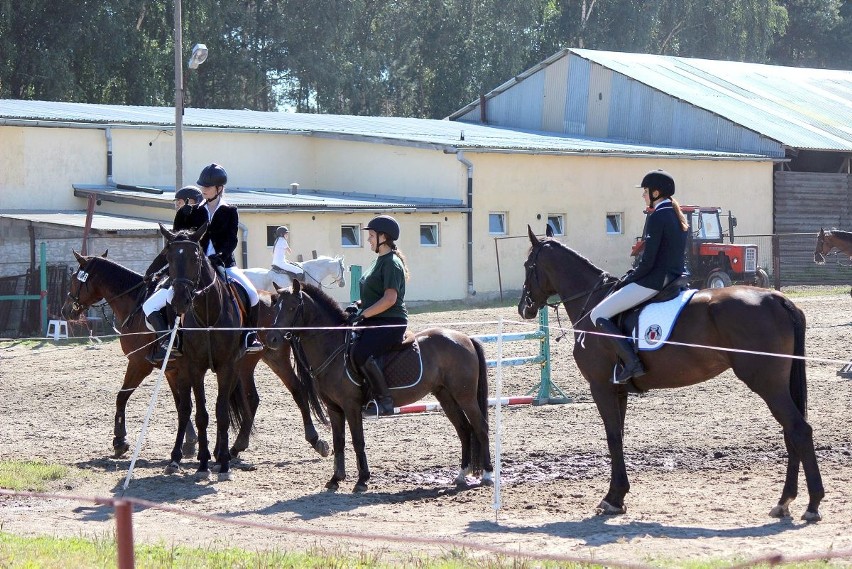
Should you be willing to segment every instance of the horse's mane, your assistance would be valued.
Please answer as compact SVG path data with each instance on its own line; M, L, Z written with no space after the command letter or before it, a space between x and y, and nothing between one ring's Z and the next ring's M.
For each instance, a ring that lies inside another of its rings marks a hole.
M102 276L119 289L128 289L136 285L143 280L143 276L139 273L128 268L111 259L99 256L94 256L89 258L93 268L102 271Z
M587 266L589 269L598 273L607 273L604 270L596 266L588 259L581 254L554 238L543 238L541 242L542 247L549 244L576 258L579 262Z
M345 313L338 303L320 288L309 283L301 284L301 288L319 305L324 309L338 317L342 321L345 317Z
M829 233L833 236L843 241L848 243L852 243L852 232L840 230L832 228L832 229L826 232Z

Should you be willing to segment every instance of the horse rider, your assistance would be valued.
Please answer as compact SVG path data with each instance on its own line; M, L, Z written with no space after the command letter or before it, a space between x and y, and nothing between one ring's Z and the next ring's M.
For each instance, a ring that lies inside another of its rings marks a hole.
M629 341L610 319L616 315L642 303L654 296L667 285L685 274L685 250L688 233L688 223L677 202L674 198L675 184L673 177L663 170L656 170L647 173L638 187L642 188L645 205L654 209L647 217L643 238L644 248L639 264L621 279L619 288L595 306L590 313L590 321L611 341L624 367L613 379L613 383L622 384L645 373L644 367Z
M199 204L203 199L201 191L194 185L189 185L183 187L175 193L174 200L174 206L176 211L181 210L184 206L189 205L191 206Z
M289 245L288 240L289 230L287 226L279 226L276 230L276 235L275 244L273 251L272 270L276 272L281 272L289 274L292 279L296 279L303 280L304 270L299 266L288 261L286 255L292 251ZM281 240L281 247L277 246Z
M360 280L360 300L346 309L349 314L348 324L364 328L352 350L352 360L370 384L379 415L393 415L394 407L383 371L378 359L392 347L402 342L407 325L407 310L404 302L405 284L409 277L405 257L396 243L400 235L400 226L392 216L381 215L372 219L364 229L369 232L368 241L372 251L378 255Z
M199 244L221 276L222 272L241 285L248 295L250 305L246 326L248 330L244 332L242 341L246 352L257 352L263 349L256 333L259 297L253 285L236 265L233 253L237 244L239 218L237 208L225 202L223 196L228 177L225 169L221 165L213 163L204 168L196 182L204 199L200 204L186 205L177 211L174 219L173 230L194 230L207 223L207 230ZM173 289L169 287L157 291L142 304L148 327L158 334L158 349L150 358L152 363L160 364L165 357L169 325L160 310L173 299ZM159 271L166 264L165 255L162 251L149 268L146 275Z

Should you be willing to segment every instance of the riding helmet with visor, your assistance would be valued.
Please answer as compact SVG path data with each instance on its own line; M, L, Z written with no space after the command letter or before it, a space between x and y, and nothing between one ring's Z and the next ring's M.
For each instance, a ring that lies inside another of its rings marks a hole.
M203 199L202 193L200 191L197 187L191 185L189 186L185 186L177 191L174 196L174 200L180 199L185 200L188 204L189 200L194 200L196 204L200 203Z
M202 171L196 183L198 186L207 187L224 186L227 182L228 177L224 168L220 165L214 163L205 167Z
M278 226L275 234L276 238L285 237L285 239L289 232L289 230L287 226Z
M381 215L372 219L364 229L365 230L373 230L379 233L384 233L393 241L399 240L400 232L400 227L397 221L393 217L386 215Z
M675 183L673 177L668 173L660 169L647 173L643 178L641 183L638 187L646 188L650 190L658 190L660 197L671 197L675 192Z

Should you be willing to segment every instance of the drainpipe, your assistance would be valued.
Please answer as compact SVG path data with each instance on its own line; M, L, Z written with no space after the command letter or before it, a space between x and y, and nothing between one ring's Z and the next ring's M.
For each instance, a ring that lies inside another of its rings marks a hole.
M248 234L248 230L247 226L243 223L239 221L238 225L242 231L241 240L242 269L248 268L247 259L248 259L247 248Z
M473 164L464 157L463 151L457 149L456 154L457 160L463 164L467 170L467 206L468 210L467 225L467 265L468 287L468 294L475 297L476 293L473 287L473 244L472 240L473 230L473 168Z
M113 177L113 161L112 163L113 154L112 135L110 126L105 129L106 142L107 146L107 176L106 181L108 185L114 186L115 184Z

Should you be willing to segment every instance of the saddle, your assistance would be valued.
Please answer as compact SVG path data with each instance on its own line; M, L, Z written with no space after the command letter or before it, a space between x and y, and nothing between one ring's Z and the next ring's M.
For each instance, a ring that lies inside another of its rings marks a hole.
M288 277L292 280L298 280L303 283L305 283L305 275L304 271L300 274L298 274L274 264L271 264L271 271L275 273L284 275ZM302 267L300 263L295 262L291 263L297 266Z
M681 312L696 291L688 288L688 276L681 276L664 287L659 293L648 300L618 315L615 322L624 335L632 339L634 351L658 349L664 345L664 341L668 338Z
M383 370L388 389L400 389L412 387L422 379L423 364L419 344L414 333L406 330L403 341L390 347L386 353L376 359ZM351 357L351 350L358 339L352 337L358 335L357 329L354 334L350 334L347 339L348 344L345 362L346 369L349 379L364 389L368 388L368 382L364 380L360 372L355 367Z

